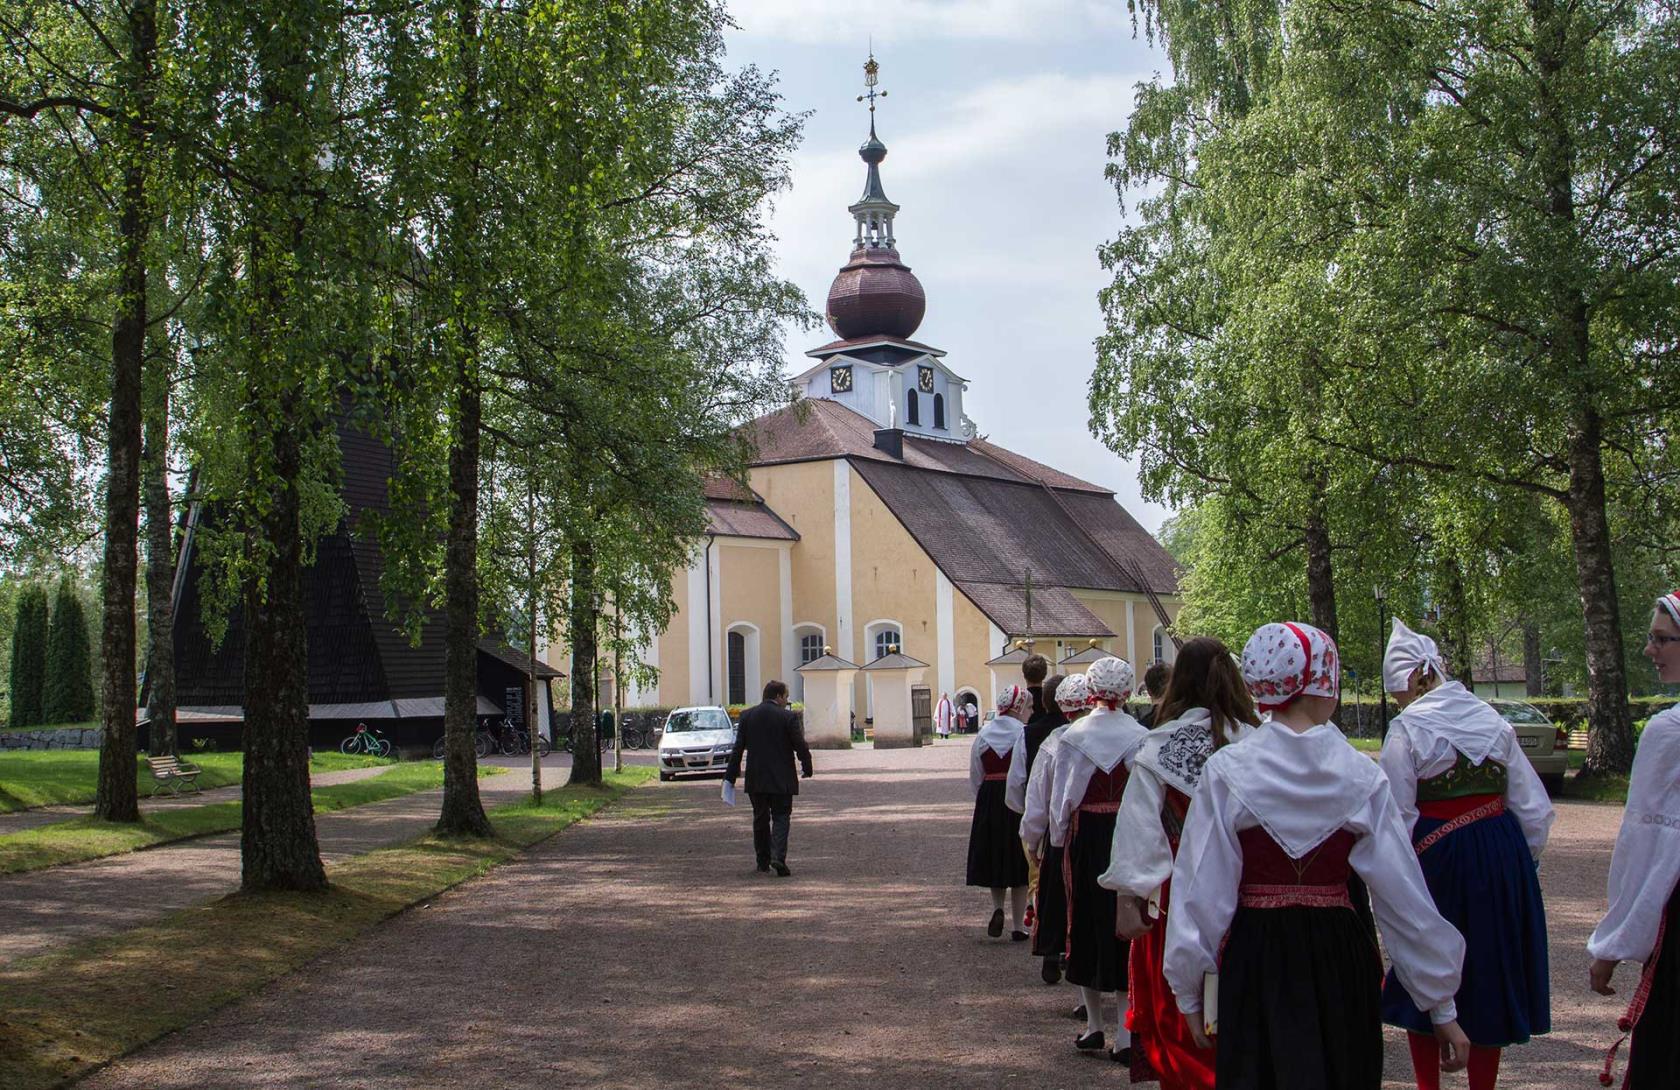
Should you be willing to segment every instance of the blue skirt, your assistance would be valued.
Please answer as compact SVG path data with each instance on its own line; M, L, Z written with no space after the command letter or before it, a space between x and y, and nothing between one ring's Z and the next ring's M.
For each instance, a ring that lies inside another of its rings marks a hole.
M1516 817L1507 812L1467 824L1436 842L1418 858L1438 911L1465 937L1466 949L1461 984L1456 996L1459 1024L1474 1045L1499 1048L1523 1042L1550 1029L1548 949L1544 907L1536 867ZM1429 1015L1417 1009L1390 969L1385 982L1382 1005L1383 1021L1415 1033L1432 1034ZM1412 835L1415 844L1446 821L1421 816Z

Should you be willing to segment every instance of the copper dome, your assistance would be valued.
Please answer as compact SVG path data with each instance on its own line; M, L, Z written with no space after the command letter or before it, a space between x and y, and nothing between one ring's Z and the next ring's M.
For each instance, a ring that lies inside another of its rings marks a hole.
M831 286L827 301L827 321L840 338L848 340L872 336L908 338L916 331L925 313L926 301L922 286L908 267L903 264L895 248L863 247L853 251L849 261L837 274Z

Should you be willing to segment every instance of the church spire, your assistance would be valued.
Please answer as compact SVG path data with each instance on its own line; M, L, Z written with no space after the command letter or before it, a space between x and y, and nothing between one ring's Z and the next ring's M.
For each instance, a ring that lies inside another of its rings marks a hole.
M853 214L856 226L853 250L872 249L894 249L896 245L893 228L894 218L900 207L889 200L883 190L879 168L887 153L886 145L877 137L875 126L876 99L887 97L888 91L877 90L879 66L872 53L864 66L866 93L858 96L857 101L869 103L870 123L869 139L859 148L859 156L867 165L866 180L862 198L847 209Z

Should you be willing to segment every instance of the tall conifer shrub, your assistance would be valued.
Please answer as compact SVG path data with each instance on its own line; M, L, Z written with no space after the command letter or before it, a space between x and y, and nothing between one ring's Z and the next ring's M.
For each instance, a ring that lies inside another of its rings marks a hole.
M60 581L55 594L46 645L43 722L50 724L87 722L94 718L95 708L91 669L91 650L85 612L74 581L68 576Z
M44 721L43 699L46 668L48 633L48 599L44 588L37 586L23 588L18 597L10 667L10 728L21 729L38 725Z

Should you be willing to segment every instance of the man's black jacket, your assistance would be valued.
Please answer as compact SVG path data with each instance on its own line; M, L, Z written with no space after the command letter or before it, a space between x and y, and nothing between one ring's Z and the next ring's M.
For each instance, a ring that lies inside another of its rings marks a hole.
M798 782L795 775L794 758L796 753L806 776L812 775L812 757L804 737L798 714L768 700L745 711L739 721L737 740L727 767L726 778L733 783L739 777L743 758L748 755L744 788L750 793L798 794Z

